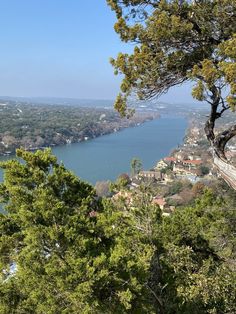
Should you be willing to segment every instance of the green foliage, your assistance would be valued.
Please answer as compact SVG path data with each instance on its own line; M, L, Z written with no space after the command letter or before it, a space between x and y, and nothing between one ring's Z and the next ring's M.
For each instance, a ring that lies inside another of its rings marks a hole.
M173 171L173 166L172 165L168 165L167 167L161 169L161 173L166 174L171 174Z
M0 138L4 145L0 144L0 153L7 151L14 152L16 148L21 146L28 149L32 148L43 147L51 145L57 145L66 144L67 141L76 142L83 140L86 137L92 138L112 130L115 126L111 124L118 122L118 118L111 110L95 109L69 106L55 105L32 105L25 103L18 103L10 102L1 109L1 116L2 122L0 126ZM104 123L104 120L109 121L109 123ZM105 118L101 119L99 118L105 115Z
M110 313L114 309L123 313L132 306L138 307L145 294L146 289L144 283L148 274L148 267L152 254L152 246L142 241L137 241L137 231L133 228L132 217L128 217L125 213L114 208L113 204L107 201L103 203L95 199L95 192L91 186L81 181L57 162L49 150L39 151L34 154L18 149L17 156L24 159L24 163L14 160L0 164L5 171L5 180L0 189L1 200L8 214L1 215L0 230L1 271L0 292L0 313ZM10 276L10 265L16 265L16 271Z
M235 228L232 219L235 215L235 207L233 210L230 204L226 204L223 200L218 198L210 190L206 190L205 194L197 203L194 207L177 210L173 216L165 220L163 235L165 236L166 250L162 258L164 262L168 261L170 267L168 276L175 276L174 282L169 280L174 286L167 285L167 288L176 292L177 299L183 300L176 305L176 313L233 313L235 310L235 293L236 289L235 282L235 264L231 263L230 259L235 257L235 239L233 239L232 233Z
M209 174L209 167L203 165L199 167L201 168L198 170L200 170L200 174L202 175L206 175Z
M22 102L22 103L10 101L4 106L0 106L1 112L0 137L0 155L7 152L14 153L16 148L22 147L28 150L51 146L77 142L82 141L86 138L93 138L119 130L123 127L132 126L145 121L147 119L151 119L155 116L153 113L137 114L130 119L121 119L119 115L114 110L94 108L89 108L76 106L50 105L34 105Z
M124 187L125 187L131 182L130 179L129 175L125 173L124 173L120 175L119 175L116 181L116 183L119 185L117 186Z
M175 181L171 186L169 190L169 194L172 195L176 194L182 191L183 187L183 182L181 181Z
M134 91L140 99L147 99L161 94L171 87L189 80L195 81L196 85L193 89L193 97L200 101L210 101L214 88L219 92L218 96L223 97L222 91L226 85L229 93L221 104L224 106L228 105L234 110L236 95L235 74L236 69L235 64L236 54L235 50L236 18L236 2L231 0L184 1L170 0L153 1L129 0L122 1L116 0L107 0L108 5L115 11L117 18L114 28L124 42L131 42L135 44L132 54L119 53L116 59L112 59L111 62L115 70L115 74L122 73L124 77L121 85L121 92L118 96L114 107L123 115L127 112L127 99Z
M115 182L111 182L109 186L110 191L112 194L117 193L120 191L128 190L127 189L130 182L130 178L128 174L124 173L118 176Z
M139 313L192 314L232 313L236 312L235 243L235 212L236 198L234 193L227 198L219 197L208 188L194 206L178 209L170 217L163 217L159 207L152 203L152 194L149 188L145 186L131 192L129 203L124 199L98 199L93 188L80 180L56 160L49 150L32 153L18 149L17 154L24 162L14 160L2 163L1 167L5 170L5 179L0 188L0 200L8 214L0 214L0 312L4 314L34 313Z
M135 157L135 159L134 157L131 161L130 168L131 166L131 176L134 176L138 174L142 169L142 161L140 159Z

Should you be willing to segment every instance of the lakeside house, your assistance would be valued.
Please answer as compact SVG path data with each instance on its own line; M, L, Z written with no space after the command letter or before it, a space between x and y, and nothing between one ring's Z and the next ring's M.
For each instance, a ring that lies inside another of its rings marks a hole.
M177 162L177 158L173 157L166 157L165 156L164 161L168 163Z
M183 160L182 163L184 167L188 167L189 170L194 169L195 169L202 164L202 160L201 159L199 160Z
M163 210L168 207L168 205L165 199L166 198L153 198L153 199L152 203L157 205L159 206L161 210Z
M160 181L164 180L163 179L163 176L161 172L162 171L140 171L138 175L138 178L143 178L154 179Z
M162 215L165 216L170 216L171 212L172 214L175 209L175 206L170 206L166 200L165 198L155 197L154 197L152 201L152 203L159 206L162 212Z
M154 169L158 171L159 171L168 167L168 165L162 158L156 165Z
M142 179L149 178L155 179L164 183L171 182L176 178L182 179L186 179L192 182L192 183L196 183L199 179L199 170L201 165L203 165L203 161L201 160L200 156L196 156L192 154L187 154L183 151L177 153L176 157L170 156L165 157L159 161L154 168L154 170L146 171L141 171L138 176L138 179Z

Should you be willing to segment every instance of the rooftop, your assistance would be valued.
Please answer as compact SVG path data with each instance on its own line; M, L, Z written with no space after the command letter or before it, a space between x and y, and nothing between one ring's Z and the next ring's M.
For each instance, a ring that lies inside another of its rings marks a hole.
M178 160L174 157L165 157L164 160L167 161L173 161L173 162Z

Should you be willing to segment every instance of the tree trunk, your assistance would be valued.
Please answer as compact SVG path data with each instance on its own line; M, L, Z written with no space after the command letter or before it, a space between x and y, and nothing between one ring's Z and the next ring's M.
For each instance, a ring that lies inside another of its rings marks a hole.
M153 303L157 314L163 314L165 313L164 306L165 308L164 303L161 297L160 288L160 284L162 280L162 271L160 263L160 257L158 252L156 251L152 259L150 273L151 275L148 281L147 286L149 289L152 295Z
M216 135L215 134L215 121L220 118L222 114L226 109L225 106L221 112L217 112L220 102L220 98L217 92L216 88L213 87L211 91L212 93L212 100L210 116L206 122L204 128L206 136L208 140L211 145L213 152L213 161L222 177L232 188L236 190L236 168L229 164L225 155L225 149L226 145L230 139L236 136L236 125L232 126L226 130Z
M228 129L219 134L215 137L214 144L218 151L220 155L224 156L224 159L226 159L225 154L225 147L228 141L235 136L236 136L236 125L233 125Z

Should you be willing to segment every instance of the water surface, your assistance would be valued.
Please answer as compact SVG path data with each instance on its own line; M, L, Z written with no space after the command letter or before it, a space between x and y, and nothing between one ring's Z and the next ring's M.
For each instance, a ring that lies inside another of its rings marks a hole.
M84 142L61 146L53 148L53 152L58 158L58 160L63 162L67 168L72 170L76 174L83 179L93 184L97 181L108 180L114 180L120 174L125 172L130 173L130 163L133 157L137 157L142 160L144 169L149 169L153 167L158 160L168 155L173 148L182 143L187 124L185 119L180 117L162 117L162 118L148 122L136 127L124 129L124 130Z

